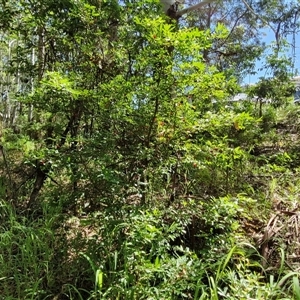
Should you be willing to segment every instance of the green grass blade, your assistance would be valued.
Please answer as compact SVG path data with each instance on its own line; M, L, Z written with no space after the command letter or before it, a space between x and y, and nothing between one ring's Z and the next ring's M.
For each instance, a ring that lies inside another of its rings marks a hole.
M299 280L297 276L294 276L293 279L293 285L294 299L296 300L300 300L300 289Z

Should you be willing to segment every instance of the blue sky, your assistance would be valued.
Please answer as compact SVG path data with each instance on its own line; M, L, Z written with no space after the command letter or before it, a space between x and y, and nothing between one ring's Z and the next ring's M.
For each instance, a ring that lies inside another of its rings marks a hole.
M294 71L293 69L294 72L298 71L296 75L300 76L300 34L297 34L295 38L296 42L295 52L293 55L293 50L291 45L287 50L286 55L289 57L293 58L295 62ZM261 61L257 61L256 66L257 74L255 75L250 75L245 78L244 81L247 84L254 83L258 81L260 77L264 77L267 76L266 71L267 70L258 71L263 65L264 61L262 59ZM265 34L265 41L266 45L270 45L275 40L274 37L274 33L270 30L266 30ZM288 37L288 42L291 44L293 40L293 36L289 36L291 37Z

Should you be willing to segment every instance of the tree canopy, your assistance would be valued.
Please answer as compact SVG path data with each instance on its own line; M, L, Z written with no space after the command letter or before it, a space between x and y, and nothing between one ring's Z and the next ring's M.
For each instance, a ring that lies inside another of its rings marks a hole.
M290 79L294 76L293 59L286 57L287 37L299 31L299 3L291 1L211 1L182 3L153 0L133 1L99 0L21 1L3 1L0 5L0 74L1 78L0 127L0 294L9 299L232 299L279 299L299 296L298 263L298 231L289 229L294 224L298 228L297 202L282 194L287 191L296 198L299 172L298 137L298 109L292 102L295 87ZM247 88L241 84L245 75L255 71L256 59L263 59L270 76ZM274 34L274 45L265 45L262 31L267 26ZM234 98L240 92L248 93L247 101L234 102ZM272 209L280 212L283 217L271 215ZM287 273L284 256L292 271ZM284 236L294 236L293 243Z

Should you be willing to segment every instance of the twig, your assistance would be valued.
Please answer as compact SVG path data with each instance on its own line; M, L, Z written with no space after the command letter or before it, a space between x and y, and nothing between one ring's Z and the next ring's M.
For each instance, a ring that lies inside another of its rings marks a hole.
M276 30L263 18L257 14L247 2L246 0L242 0L242 1L251 13L255 16L264 24L270 27L270 28L276 35Z

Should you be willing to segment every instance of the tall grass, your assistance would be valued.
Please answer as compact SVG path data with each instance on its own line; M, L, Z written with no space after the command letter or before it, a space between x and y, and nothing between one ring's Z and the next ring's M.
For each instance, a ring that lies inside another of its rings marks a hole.
M300 299L299 277L297 272L286 272L285 263L285 253L281 249L281 261L276 277L267 273L258 262L257 258L253 260L253 253L258 256L255 248L250 244L238 242L230 231L224 240L221 236L215 236L215 241L227 240L228 253L223 254L209 244L205 261L200 251L198 254L186 245L178 243L181 237L186 234L186 225L189 221L184 213L177 213L177 220L171 222L162 218L164 211L131 209L124 212L124 216L116 220L110 209L84 219L72 234L66 235L62 233L63 222L60 209L44 205L42 217L33 220L18 216L11 205L4 201L0 201L1 224L0 229L0 291L2 299L84 299L127 299L183 299L208 300L229 299L233 300L250 299ZM89 238L81 232L89 228L93 228L93 235Z

